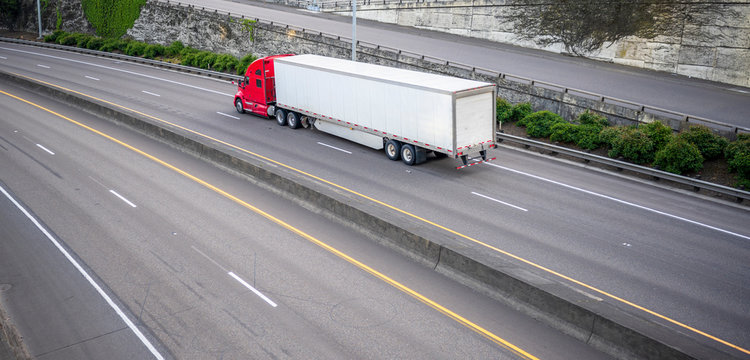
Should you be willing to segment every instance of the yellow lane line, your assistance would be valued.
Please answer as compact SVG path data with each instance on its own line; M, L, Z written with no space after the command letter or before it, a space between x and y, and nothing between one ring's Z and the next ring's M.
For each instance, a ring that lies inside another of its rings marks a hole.
M199 132L115 103L54 84L20 74L12 74L92 99L126 110L216 142L255 157L288 169L339 189L355 195L387 208L445 231L449 233L494 251L571 282L644 312L717 342L750 355L750 350L746 349L685 324L681 322L636 304L605 291L577 280L518 256L431 221L371 197L285 164L224 141Z
M511 351L522 358L532 360L539 359L515 345L461 316L456 313L395 280L318 239L278 218L191 174L177 167L116 138L49 109L1 90L0 91L3 94L61 118L118 144L155 162L209 189L258 214L328 251L387 283L397 289L409 295L497 344Z

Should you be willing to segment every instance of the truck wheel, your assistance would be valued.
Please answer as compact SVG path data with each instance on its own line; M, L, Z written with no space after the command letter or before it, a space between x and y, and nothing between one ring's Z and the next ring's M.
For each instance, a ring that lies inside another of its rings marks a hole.
M235 105L237 112L241 114L245 113L245 111L242 104L242 100L239 98L238 97L235 101Z
M388 140L387 140L384 146L384 149L387 157L391 160L397 161L400 157L401 145L401 143L395 140L390 139Z
M415 164L416 155L415 154L415 149L413 145L407 144L403 144L400 152L403 163L409 166L411 166Z
M279 126L285 126L287 123L286 114L286 110L280 108L276 110L275 114L276 120Z
M294 112L290 111L287 114L287 123L290 128L295 129L299 128L301 126L300 115Z

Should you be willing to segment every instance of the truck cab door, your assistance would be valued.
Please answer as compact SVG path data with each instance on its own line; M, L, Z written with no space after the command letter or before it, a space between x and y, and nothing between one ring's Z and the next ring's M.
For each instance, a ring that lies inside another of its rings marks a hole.
M260 66L251 69L252 73L248 74L249 82L247 86L250 96L250 101L256 104L260 104L265 105L266 103L265 99L264 78L262 73L262 69L261 70Z

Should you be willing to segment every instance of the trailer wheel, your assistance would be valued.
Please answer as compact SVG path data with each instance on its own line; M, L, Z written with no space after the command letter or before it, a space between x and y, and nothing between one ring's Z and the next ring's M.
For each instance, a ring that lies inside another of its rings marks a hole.
M242 100L239 98L238 97L235 101L235 105L237 112L241 114L245 113L245 111L242 104Z
M287 119L287 123L290 128L295 129L299 128L301 126L300 115L294 112L290 111L288 111L286 119Z
M403 163L409 166L411 166L415 164L416 157L415 150L414 146L410 144L403 144L400 152Z
M390 160L396 161L400 159L401 143L395 140L390 139L385 142L384 148L386 155Z
M278 108L275 113L276 120L279 126L285 126L287 123L286 115L286 111L284 109Z

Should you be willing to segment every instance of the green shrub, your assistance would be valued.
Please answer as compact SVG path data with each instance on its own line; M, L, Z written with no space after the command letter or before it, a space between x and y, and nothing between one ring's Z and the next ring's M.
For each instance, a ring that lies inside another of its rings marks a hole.
M178 56L185 47L181 41L175 41L165 48L165 55L169 57L174 57Z
M603 129L604 128L594 124L587 124L583 125L579 125L576 133L576 137L574 141L578 147L585 149L592 150L596 149L600 147L602 143L600 140L600 134Z
M596 126L600 128L600 130L610 125L606 117L593 113L588 110L578 116L576 120L577 123L583 125L589 125Z
M144 52L144 57L148 58L149 59L153 59L159 56L162 56L165 52L165 47L161 45L157 44L150 44L145 47Z
M80 48L84 48L90 39L94 38L95 37L87 34L80 34L76 39L76 46Z
M513 106L510 117L510 121L517 122L532 114L533 111L530 103L526 102L527 103L520 103Z
M632 127L624 127L615 134L610 141L611 148L608 154L612 158L620 156L635 163L640 164L650 163L654 159L655 148L653 140L642 130Z
M671 128L658 121L654 121L641 127L643 132L651 139L654 145L654 150L658 151L666 145L672 138L674 136Z
M56 30L49 34L45 36L44 37L44 42L56 42L57 39L62 36L67 35L67 32L60 30Z
M496 98L496 118L499 123L505 123L509 121L511 117L512 111L512 105L507 100L500 98Z
M551 126L551 131L550 140L557 142L570 143L574 142L577 138L577 134L578 126L574 124L565 122L561 123L557 123Z
M217 58L217 54L208 51L204 51L199 53L196 57L196 62L197 62L196 66L203 69L210 70Z
M239 63L239 60L235 57L231 55L227 54L222 54L217 57L213 67L217 71L223 72L225 71L229 72L233 72Z
M603 144L607 145L611 148L613 146L615 139L619 138L624 132L628 131L629 127L619 126L615 126L613 127L607 127L603 129L599 134L599 141Z
M180 57L184 58L185 57L191 54L196 54L200 52L200 51L194 48L190 47L183 47L179 52Z
M56 41L59 45L73 46L77 45L78 38L81 34L73 33L67 33L69 34L62 35L57 38Z
M106 39L99 49L101 51L112 52L117 50L120 51L124 51L126 47L128 44L128 42L118 39Z
M730 171L736 172L742 178L746 179L750 179L750 152L744 152L737 155L728 161Z
M239 64L237 68L237 74L240 75L244 75L248 67L253 61L257 60L257 57L256 57L251 54L247 54L240 59Z
M95 50L99 50L102 46L104 44L105 40L99 37L91 37L84 46L88 49Z
M729 170L738 174L738 183L750 182L750 137L745 134L738 135L738 140L732 142L727 145L724 151L724 155L727 160L729 166Z
M142 42L136 41L130 41L125 48L124 51L125 54L131 56L140 56L144 55L145 50L148 45L148 44Z
M519 123L519 125L525 126L527 134L533 137L542 138L549 137L552 133L551 127L558 123L565 123L565 120L560 115L547 111L539 111L524 117Z
M704 159L698 147L683 138L673 136L672 140L656 153L655 158L654 165L665 171L677 174L682 174L688 172L702 170Z
M189 51L182 51L183 55L181 55L181 64L187 66L199 67L198 66L199 60L198 56L201 52Z
M678 136L697 146L705 160L710 160L715 159L722 155L728 143L727 139L713 133L707 126L701 125L697 125L695 126L691 126L688 130L681 133Z

